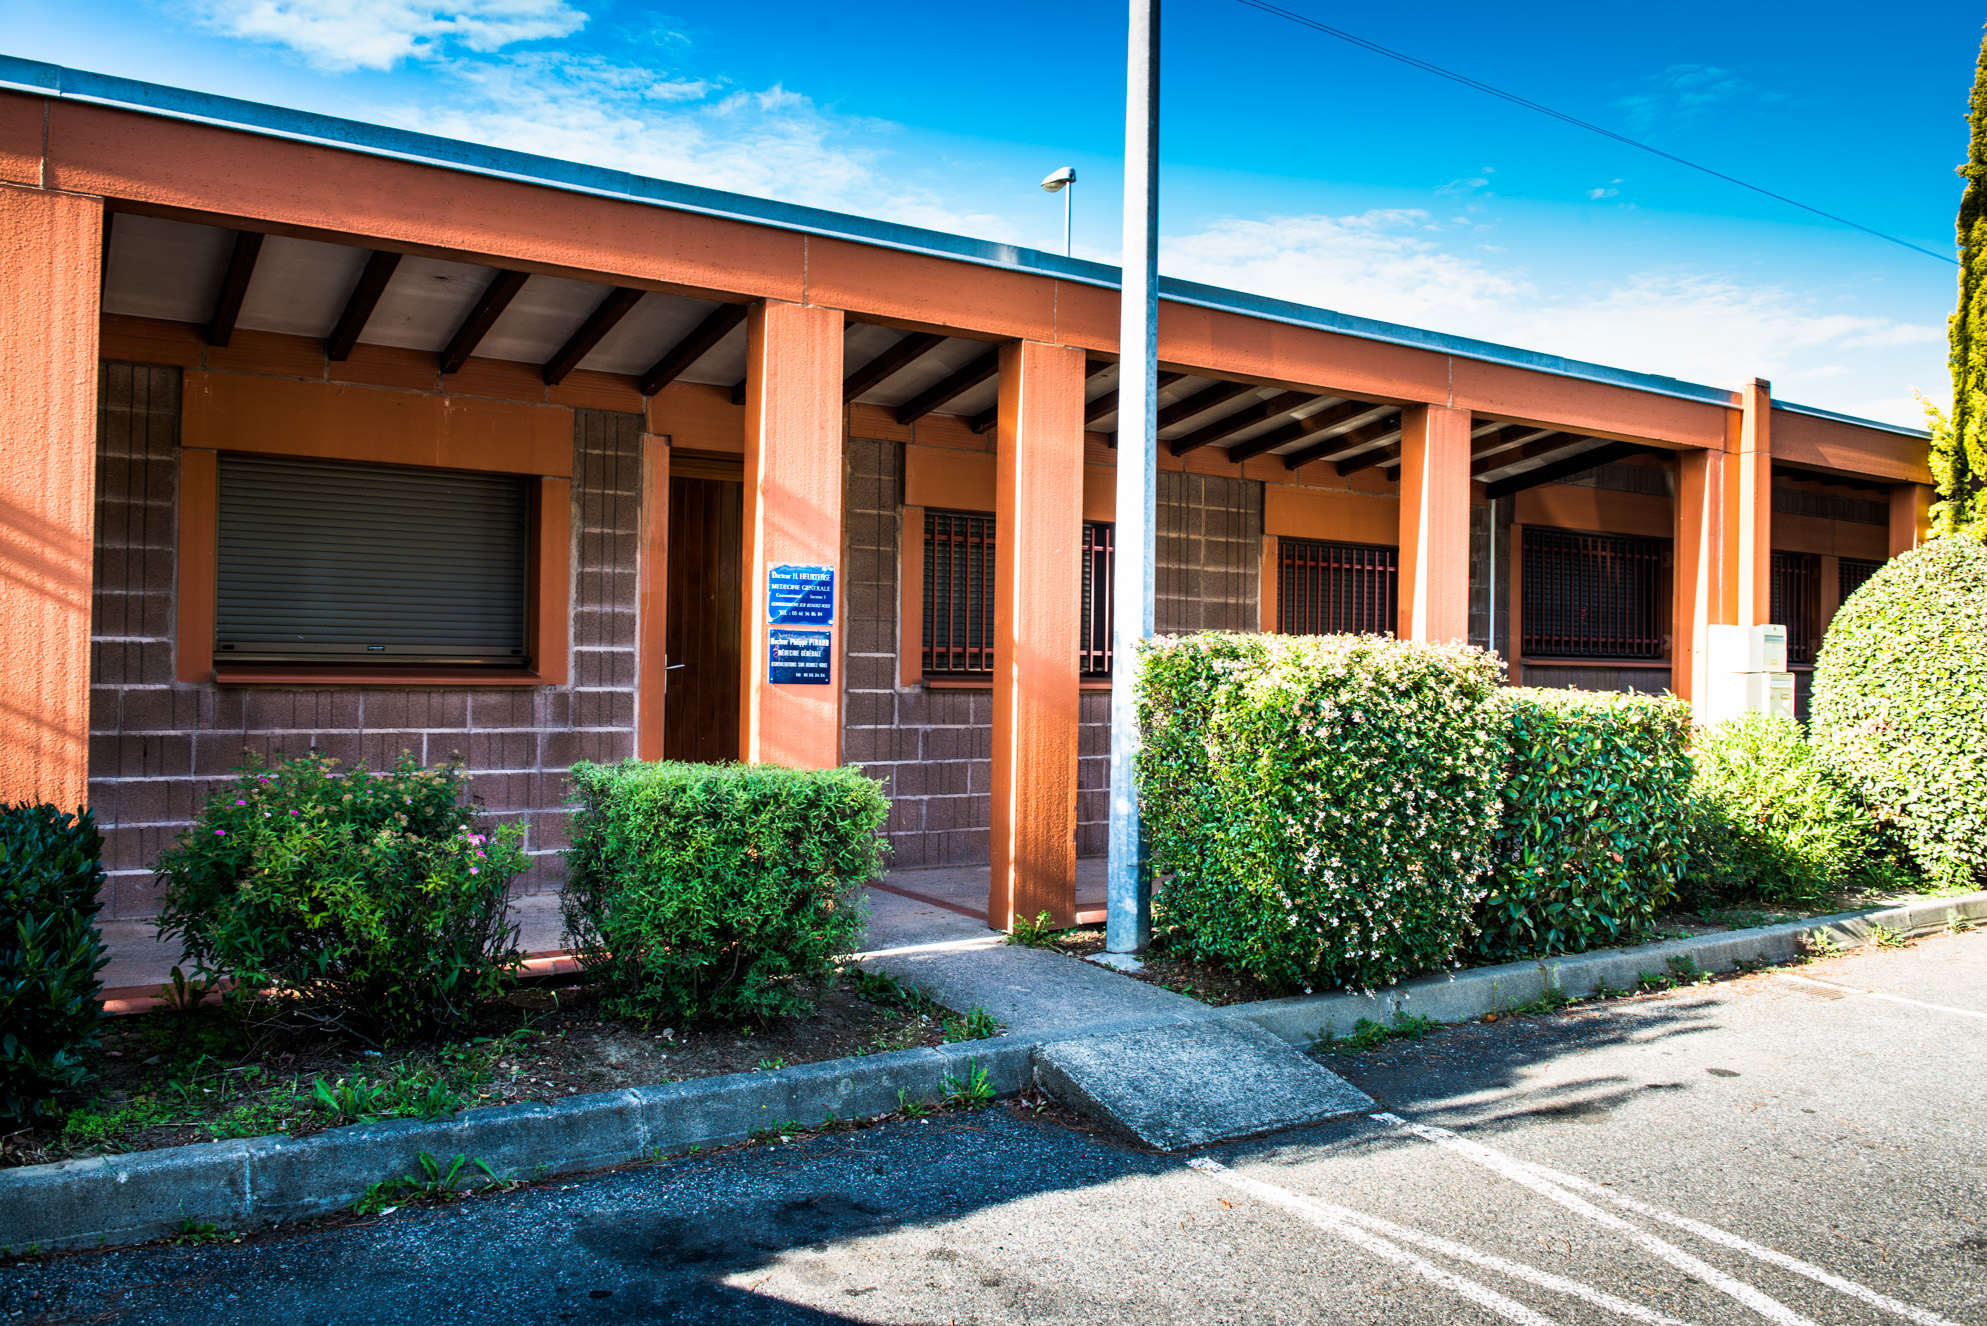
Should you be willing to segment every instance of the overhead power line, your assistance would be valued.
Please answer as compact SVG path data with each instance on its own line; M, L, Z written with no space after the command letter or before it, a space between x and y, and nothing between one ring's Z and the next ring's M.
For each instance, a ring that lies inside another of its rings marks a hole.
M1241 4L1334 37L1348 43L1478 91L1657 156L1907 249L1958 266L1957 260L1899 238L1679 156L1630 137L1464 75L1262 0L1237 0Z

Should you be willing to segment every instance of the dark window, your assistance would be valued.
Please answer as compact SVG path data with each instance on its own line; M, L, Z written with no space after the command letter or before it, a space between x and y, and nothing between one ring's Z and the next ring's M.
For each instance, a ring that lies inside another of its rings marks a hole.
M990 515L944 512L926 512L924 534L922 661L924 674L938 676L991 676L993 667L995 540L995 519Z
M1364 633L1393 634L1397 623L1397 549L1282 538L1278 539L1277 622L1278 633L1310 635Z
M526 655L528 481L517 477L225 455L218 465L217 656L225 660L293 662L315 660L522 664Z
M1819 559L1815 555L1775 551L1771 556L1770 620L1785 627L1787 635L1787 661L1792 668L1813 665L1821 631L1819 619Z
M1103 679L1111 675L1114 598L1114 525L1102 522L1085 522L1083 526L1081 560L1082 601L1079 656L1081 677Z
M1528 528L1523 531L1522 600L1522 646L1524 655L1554 658L1658 659L1662 657L1664 605L1662 583L1668 548L1665 540Z
M1883 562L1843 558L1838 563L1838 602L1844 602L1882 567Z

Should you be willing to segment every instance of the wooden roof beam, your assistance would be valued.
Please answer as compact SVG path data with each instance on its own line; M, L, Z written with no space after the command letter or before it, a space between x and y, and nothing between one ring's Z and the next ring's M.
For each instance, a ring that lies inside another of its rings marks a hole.
M1556 454L1570 446L1589 441L1584 435L1560 432L1545 432L1514 448L1471 461L1471 476L1475 478L1522 462Z
M558 385L634 307L647 292L640 289L621 287L612 290L572 335L567 342L543 367L543 378L547 385Z
M1278 417L1317 399L1317 394L1312 392L1290 391L1246 406L1182 437L1169 441L1168 446L1172 455L1181 456L1208 444L1219 441L1256 424Z
M1227 457L1237 463L1274 450L1279 447L1358 418L1380 408L1363 401L1346 400L1227 448Z
M999 351L993 349L897 408L896 417L898 424L910 424L996 375L999 367Z
M400 253L376 250L371 253L336 325L325 343L327 359L342 363L349 357L402 258Z
M1087 425L1109 416L1117 411L1120 396L1119 389L1113 388L1085 405L1084 420ZM1157 386L1160 391L1184 378L1188 374L1161 370L1157 375Z
M229 343L258 260L264 237L261 232L237 231L228 265L217 293L213 314L205 331L207 345L225 348Z
M639 387L643 395L652 396L674 381L720 342L747 317L747 306L740 304L719 304L691 331L660 357L640 378Z
M1486 491L1487 497L1493 500L1580 474L1620 459L1654 450L1635 443L1617 441L1606 443L1594 449L1488 484Z
M506 269L497 271L495 277L483 291L477 303L456 331L440 356L440 371L445 375L458 373L501 315L522 288L528 278L526 273Z
M1385 441L1399 433L1401 426L1400 415L1396 413L1381 419L1375 420L1345 433L1325 439L1297 451L1285 454L1283 458L1287 470L1295 470L1312 461L1331 458Z
M851 402L906 368L947 339L940 334L914 332L906 335L845 377L843 388L844 404Z
M1216 383L1157 411L1157 428L1162 430L1206 412L1239 396L1258 389L1255 385L1244 383L1216 382Z

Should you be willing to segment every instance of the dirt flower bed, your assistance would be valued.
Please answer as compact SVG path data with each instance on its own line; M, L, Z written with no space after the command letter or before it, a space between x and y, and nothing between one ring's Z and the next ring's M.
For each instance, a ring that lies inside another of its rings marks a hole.
M0 1136L0 1168L273 1133L301 1136L335 1126L393 1118L435 1118L469 1107L503 1105L922 1047L996 1034L997 1028L982 1012L960 1017L900 982L850 970L831 981L812 1016L776 1019L764 1027L669 1027L608 1018L597 1008L597 991L572 980L517 990L480 1008L476 1035L441 1046L379 1052L269 1026L211 1004L186 1012L169 1009L110 1020L90 1062L95 1074L86 1092L61 1122Z
M1791 908L1740 905L1696 911L1675 910L1658 916L1654 933L1637 943L1683 938L1777 924L1872 907L1891 906L1922 899L1914 893L1848 891L1810 906ZM1169 953L1166 933L1158 932L1140 970L1123 974L1218 1007L1287 997L1305 992L1297 989L1277 989L1213 962L1195 960ZM1077 957L1086 957L1104 951L1105 932L1102 926L1086 926L1052 933L1022 928L1021 941Z

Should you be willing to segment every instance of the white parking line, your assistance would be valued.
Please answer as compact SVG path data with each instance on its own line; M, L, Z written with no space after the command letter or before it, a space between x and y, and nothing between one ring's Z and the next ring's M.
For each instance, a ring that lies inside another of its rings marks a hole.
M1818 1326L1814 1322L1761 1291L1730 1276L1677 1247L1592 1204L1536 1174L1522 1162L1465 1139L1445 1129L1410 1122L1390 1113L1376 1113L1370 1117L1442 1146L1589 1219L1626 1235L1643 1249L1782 1326Z
M1367 1214L1309 1198L1242 1176L1210 1160L1190 1160L1191 1167L1261 1199L1275 1204L1338 1234L1341 1224L1357 1225L1403 1243L1410 1243L1594 1305L1651 1326L1690 1326L1682 1320L1615 1296L1569 1278L1483 1252L1469 1246Z
M1317 1227L1337 1235L1381 1259L1408 1267L1425 1279L1441 1285L1508 1320L1524 1326L1560 1326L1556 1321L1479 1283L1454 1274L1378 1236L1342 1220L1335 1219L1294 1194L1242 1176L1213 1161L1196 1158L1188 1165L1269 1205L1283 1209Z
M1784 1253L1754 1243L1722 1229L1659 1208L1578 1177L1564 1174L1533 1163L1526 1166L1549 1181L1602 1197L1628 1210L1698 1235L1708 1240L1816 1281L1880 1309L1925 1326L1959 1326L1948 1319L1887 1296Z
M1775 974L1781 979L1789 981L1926 1009L1976 1018L1987 1019L1987 1012L1925 1002L1905 997L1784 972Z

